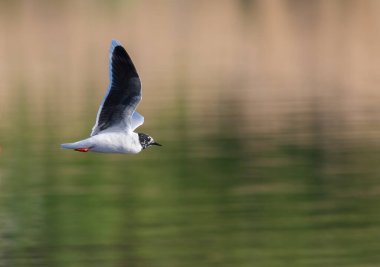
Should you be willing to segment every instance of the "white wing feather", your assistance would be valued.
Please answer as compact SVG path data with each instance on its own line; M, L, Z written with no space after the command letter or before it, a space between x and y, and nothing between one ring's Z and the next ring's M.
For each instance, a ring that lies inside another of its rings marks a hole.
M136 111L132 114L131 121L131 130L134 131L137 127L141 126L144 122L144 117Z
M111 45L109 49L109 76L110 82L109 80L109 85L101 103L98 110L95 124L92 129L91 135L89 136L93 136L94 132L98 125L98 122L101 111L103 107L103 105L110 91L112 83L112 55L114 50L116 46L121 46L121 43L117 40L113 39L111 43Z

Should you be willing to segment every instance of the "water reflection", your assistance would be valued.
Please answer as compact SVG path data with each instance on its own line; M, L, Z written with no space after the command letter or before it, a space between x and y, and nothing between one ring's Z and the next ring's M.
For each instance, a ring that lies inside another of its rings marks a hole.
M120 155L86 154L55 151L61 135L52 135L48 144L44 138L21 134L23 138L20 144L18 130L9 137L2 165L6 173L2 188L2 262L3 266L56 265L91 266L95 265L190 266L194 264L249 265L253 262L268 264L305 264L316 265L333 262L358 263L366 258L359 251L372 251L376 247L378 230L377 201L376 151L370 148L358 148L353 146L335 147L333 152L324 146L294 144L262 136L238 137L235 132L199 137L183 136L185 130L178 127L175 139L162 136L165 149L151 149L135 157L127 157ZM28 131L20 125L22 132Z
M164 1L159 4L132 1L116 2L110 5L101 3L83 11L77 4L43 5L30 6L29 2L11 5L2 4L0 20L5 26L10 15L21 15L19 22L0 29L4 42L0 42L0 75L2 79L0 105L2 123L0 129L0 266L322 266L376 266L380 260L377 237L380 233L379 208L379 189L378 108L376 87L378 66L374 55L377 46L360 41L362 36L378 42L375 29L369 21L378 22L375 2L318 1L312 7L287 1L221 1L218 5L214 3L175 4ZM140 130L153 135L164 146L151 148L135 156L78 153L60 150L58 145L71 136L75 140L88 135L106 84L107 58L104 54L111 38L116 36L126 42L141 73L144 86L144 102L138 107L147 120ZM335 45L339 37L347 39L340 48ZM94 27L99 29L97 37L89 36ZM339 11L349 14L341 18ZM304 22L306 13L310 19Z

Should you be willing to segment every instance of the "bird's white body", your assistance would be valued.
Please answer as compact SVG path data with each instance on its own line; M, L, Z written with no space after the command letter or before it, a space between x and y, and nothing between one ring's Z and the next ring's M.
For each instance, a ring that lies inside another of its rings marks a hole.
M72 143L62 144L61 147L67 149L72 149L89 148L88 152L89 151L93 152L112 153L134 154L139 153L142 149L139 139L138 134L133 132L126 133L126 132L111 132L106 131L77 142Z

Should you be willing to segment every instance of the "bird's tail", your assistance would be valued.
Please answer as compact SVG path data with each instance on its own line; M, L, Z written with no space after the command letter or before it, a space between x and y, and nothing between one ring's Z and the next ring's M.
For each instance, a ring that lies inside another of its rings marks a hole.
M92 146L92 143L88 140L91 138L87 138L89 139L86 139L71 143L67 143L61 144L61 148L64 149L74 149L83 148L87 148Z
M77 143L64 143L66 144L61 144L61 148L64 149L74 149L78 148L78 147Z

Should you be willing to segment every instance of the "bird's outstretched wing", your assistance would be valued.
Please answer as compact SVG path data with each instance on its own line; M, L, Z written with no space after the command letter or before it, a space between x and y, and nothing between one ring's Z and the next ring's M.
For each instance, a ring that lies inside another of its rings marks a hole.
M96 122L92 130L91 136L95 135L111 127L116 127L126 131L133 130L136 124L136 128L143 123L143 118L140 114L132 116L135 112L135 110L142 97L141 94L141 83L135 67L131 59L118 40L112 40L109 53L109 58L110 62L109 71L110 81L109 86L100 106L97 115Z

